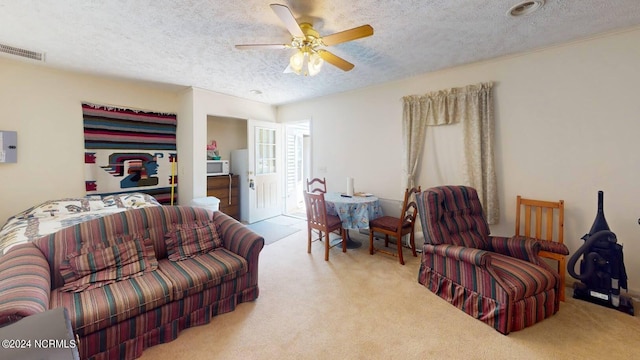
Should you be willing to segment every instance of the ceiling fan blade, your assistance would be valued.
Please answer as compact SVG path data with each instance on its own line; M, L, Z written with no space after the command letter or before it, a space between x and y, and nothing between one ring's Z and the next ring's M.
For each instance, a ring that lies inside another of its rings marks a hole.
M242 50L249 49L285 49L290 47L290 45L282 44L243 44L241 45L235 45L235 48Z
M322 42L327 46L335 45L341 43L358 39L366 37L373 35L374 31L370 25L363 25L358 27L322 37Z
M289 8L287 6L279 4L269 4L272 9L284 24L290 33L295 37L304 38L305 35L296 20Z
M353 64L330 52L325 50L319 50L318 53L322 59L331 64L339 68L344 71L349 71L354 68L354 64Z

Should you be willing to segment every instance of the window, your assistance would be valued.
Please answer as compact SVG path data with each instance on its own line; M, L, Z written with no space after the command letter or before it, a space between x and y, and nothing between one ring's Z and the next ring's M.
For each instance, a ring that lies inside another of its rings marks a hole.
M276 171L276 133L275 129L263 128L257 127L255 134L255 150L256 152L255 157L256 161L255 164L256 168L255 171L256 175L274 174Z

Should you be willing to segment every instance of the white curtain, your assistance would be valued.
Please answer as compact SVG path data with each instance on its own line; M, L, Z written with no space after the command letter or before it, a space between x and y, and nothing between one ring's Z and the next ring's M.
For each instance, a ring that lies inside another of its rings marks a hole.
M494 114L493 109L492 83L482 83L459 88L455 88L434 92L421 96L412 95L403 98L403 134L405 144L403 154L403 171L408 188L414 186L415 182L416 170L423 154L423 147L427 126L436 126L459 123L463 124L464 160L464 171L463 178L466 185L473 187L477 190L489 224L496 224L499 219L499 205L497 193L497 185L493 153L493 118Z
M427 123L422 119L426 119L426 114L428 110L428 100L417 96L408 96L403 98L404 103L403 110L403 137L404 141L403 154L403 173L405 178L403 181L409 189L415 187L415 177L418 166L421 159L422 151L426 133L426 127Z

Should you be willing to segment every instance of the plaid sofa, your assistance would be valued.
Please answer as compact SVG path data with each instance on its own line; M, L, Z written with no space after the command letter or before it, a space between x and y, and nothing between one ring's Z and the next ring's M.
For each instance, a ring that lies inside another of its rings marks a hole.
M416 197L425 240L418 281L431 291L471 316L488 324L503 334L523 329L555 314L559 309L559 275L537 255L541 245L533 239L524 237L512 238L490 236L489 231L476 190L466 186L442 186L425 190Z
M134 359L140 356L145 348L175 339L180 331L188 327L207 324L214 315L233 311L238 303L255 300L258 296L258 256L264 245L264 239L221 211L212 215L205 209L185 206L156 206L131 210L92 220L66 228L32 242L15 246L0 258L0 324L16 321L23 317L58 307L67 308L74 331L79 337L79 350L82 359ZM89 290L76 292L61 291L65 281L60 270L69 254L80 249L82 244L120 238L124 235L143 233L152 240L157 264L155 270ZM164 235L178 224L215 223L223 245L210 252L179 261L169 261Z

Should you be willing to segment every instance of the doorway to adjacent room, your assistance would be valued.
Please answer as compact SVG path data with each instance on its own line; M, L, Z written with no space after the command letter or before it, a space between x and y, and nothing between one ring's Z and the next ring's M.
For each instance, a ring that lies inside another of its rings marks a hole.
M311 175L311 137L310 122L309 120L285 124L285 214L291 216L298 217L306 219L306 214L303 195L305 180Z

